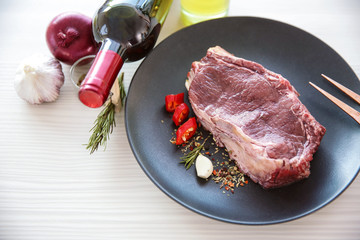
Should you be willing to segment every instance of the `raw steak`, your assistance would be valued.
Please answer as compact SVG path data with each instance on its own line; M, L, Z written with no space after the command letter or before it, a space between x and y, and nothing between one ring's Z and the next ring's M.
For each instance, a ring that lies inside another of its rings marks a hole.
M186 84L191 105L201 124L212 133L217 145L221 147L226 147L232 159L236 160L238 167L255 182L266 188L271 188L284 186L308 177L310 173L310 163L326 130L322 125L318 123L298 98L299 95L292 85L283 77L266 69L260 64L240 58L235 57L220 47L209 48L206 56L199 62L193 62Z

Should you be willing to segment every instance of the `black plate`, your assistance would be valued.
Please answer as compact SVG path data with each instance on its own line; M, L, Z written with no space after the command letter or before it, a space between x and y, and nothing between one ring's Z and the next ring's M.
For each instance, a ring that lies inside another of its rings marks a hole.
M356 108L356 104L320 76L322 72L359 93L360 91L359 80L346 62L332 49L319 39L293 26L272 20L249 17L230 17L205 22L180 30L160 43L142 63L134 76L130 85L125 110L125 117L128 139L137 161L148 176L160 189L177 202L196 212L215 219L233 223L248 224L267 224L284 222L304 216L321 208L333 200L345 190L357 175L360 167L360 128L357 123L314 89L307 83L311 81ZM186 171L183 165L179 164L181 152L169 142L174 128L170 116L164 109L164 98L166 94L185 92L184 81L193 61L198 60L204 56L208 48L216 45L220 46L239 57L258 62L268 69L281 74L290 81L301 95L300 98L317 120L326 127L327 131L311 164L311 174L309 178L287 187L271 190L265 190L252 182L242 188L235 190L235 194L224 194L213 181L204 181L196 177L195 166Z

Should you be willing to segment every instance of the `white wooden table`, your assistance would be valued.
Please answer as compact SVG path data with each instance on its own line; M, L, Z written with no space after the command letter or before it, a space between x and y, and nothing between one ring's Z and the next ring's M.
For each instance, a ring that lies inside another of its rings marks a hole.
M300 219L281 224L262 226L248 226L223 223L197 214L181 206L161 192L145 175L133 156L126 137L123 111L116 116L117 125L112 134L105 153L102 149L90 156L84 145L89 137L89 131L99 111L85 107L78 100L75 92L69 80L68 67L63 68L67 78L59 99L53 103L36 106L29 105L19 98L14 90L13 82L15 70L20 60L37 52L50 54L45 42L45 30L49 21L56 15L65 11L77 11L91 16L103 1L68 0L50 1L27 1L13 0L0 2L0 183L0 240L56 240L175 239L291 239L346 239L360 239L360 180L358 176L353 183L343 194L330 204L316 212ZM231 0L229 15L236 16L253 16L269 18L285 22L300 28L318 37L337 51L350 65L360 77L360 0L293 0L255 0L249 1ZM160 36L159 42L172 33L184 27L180 21L180 0L175 0ZM124 66L126 87L129 83L139 64L135 62Z

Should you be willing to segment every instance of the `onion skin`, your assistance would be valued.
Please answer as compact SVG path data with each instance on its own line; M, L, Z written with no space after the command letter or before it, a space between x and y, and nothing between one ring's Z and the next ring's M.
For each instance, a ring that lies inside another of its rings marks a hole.
M56 59L66 64L71 65L76 61L81 58L88 55L95 55L98 51L100 45L95 41L92 30L92 19L89 17L80 13L74 12L66 12L58 15L50 22L47 28L46 35L46 40L48 47L50 51Z

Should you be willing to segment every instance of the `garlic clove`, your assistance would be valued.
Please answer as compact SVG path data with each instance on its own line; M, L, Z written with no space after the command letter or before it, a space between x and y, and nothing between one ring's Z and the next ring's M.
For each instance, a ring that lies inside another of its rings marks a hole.
M111 93L112 93L111 97L111 101L115 106L115 112L120 112L121 108L122 108L120 94L120 88L118 80L116 80L113 85L111 89Z
M197 174L198 177L206 179L212 174L213 170L213 165L209 158L208 158L200 153L196 159L195 166Z
M59 61L54 58L50 57L41 54L37 54L23 60L19 65L16 72L14 82L14 86L17 93L20 97L26 101L31 104L39 104L45 102L52 102L56 100L59 96L60 90L64 83L64 75L62 71L62 67Z

